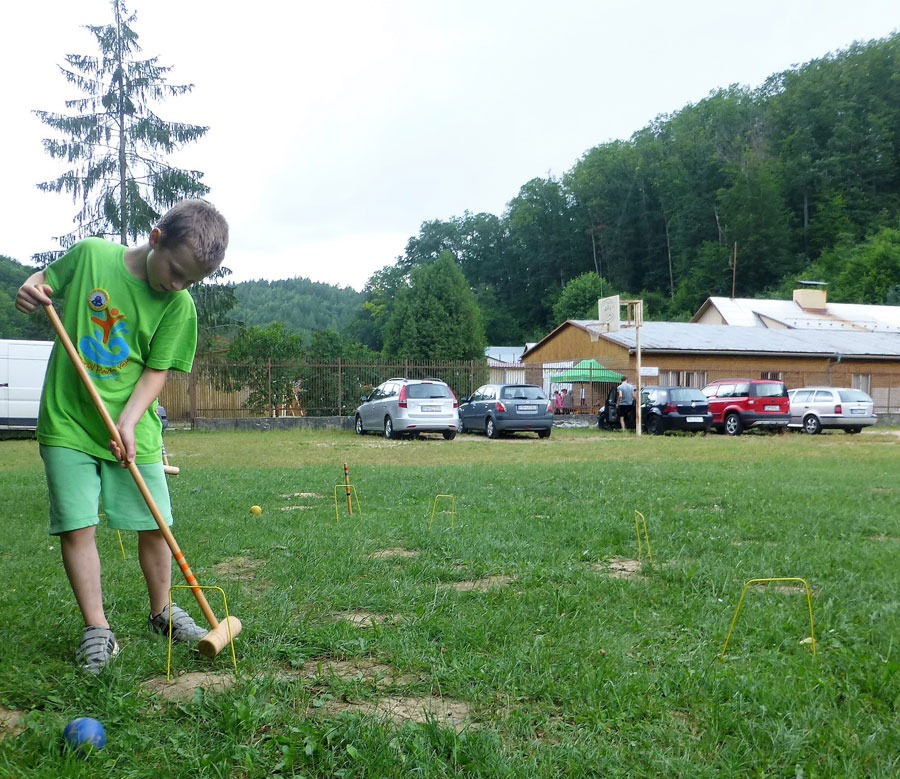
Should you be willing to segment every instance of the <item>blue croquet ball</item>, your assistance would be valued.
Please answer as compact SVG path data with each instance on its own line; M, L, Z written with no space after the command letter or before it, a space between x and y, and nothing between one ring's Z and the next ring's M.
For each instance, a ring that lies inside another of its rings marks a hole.
M102 724L96 719L89 717L80 717L69 722L65 727L63 734L64 741L72 748L82 750L85 746L90 745L97 749L103 748L106 740L106 733Z

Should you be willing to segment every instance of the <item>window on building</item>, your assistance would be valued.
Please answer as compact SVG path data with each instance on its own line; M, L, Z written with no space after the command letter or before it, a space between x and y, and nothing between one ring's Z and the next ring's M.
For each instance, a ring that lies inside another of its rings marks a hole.
M871 396L872 395L871 386L871 374L851 374L851 387L862 391Z
M773 371L769 372L761 372L761 379L766 380L772 380L783 381L783 372L779 371Z
M660 370L658 381L661 386L679 386L701 388L707 385L707 371L690 371Z

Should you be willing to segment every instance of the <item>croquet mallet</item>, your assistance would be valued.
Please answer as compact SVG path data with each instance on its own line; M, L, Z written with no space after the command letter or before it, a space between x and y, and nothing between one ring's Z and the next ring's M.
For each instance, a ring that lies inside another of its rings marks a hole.
M145 482L136 464L133 460L127 466L149 509L155 520L210 626L210 631L198 644L199 652L209 658L215 657L242 629L242 622L234 616L230 616L223 622L218 621ZM122 453L126 450L116 426L55 310L52 305L43 305L60 340L88 391L110 434Z

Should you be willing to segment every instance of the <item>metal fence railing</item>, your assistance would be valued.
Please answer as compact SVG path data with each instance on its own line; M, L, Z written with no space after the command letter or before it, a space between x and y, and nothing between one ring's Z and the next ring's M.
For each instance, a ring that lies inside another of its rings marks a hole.
M217 362L196 362L191 374L171 372L160 400L172 422L190 421L197 417L225 418L240 417L325 416L350 414L375 386L393 377L436 378L446 382L458 397L470 395L479 386L491 380L498 373L481 361L455 363L443 362L347 363L338 361L330 364L276 364L272 363L236 364ZM501 374L497 380L505 381Z
M412 362L353 363L237 364L199 360L190 374L172 371L160 399L171 422L191 422L198 417L212 418L351 415L363 397L382 382L394 377L435 378L446 381L458 398L470 395L482 384L524 382L541 386L550 395L566 389L566 413L595 413L618 382L617 374L626 374L634 382L633 368L626 364L578 364L591 361L569 360L563 362L489 365L483 361L453 362ZM900 375L893 373L832 375L822 371L756 371L741 375L782 380L789 388L816 385L857 387L869 393L875 401L875 413L900 413ZM690 370L659 370L657 375L642 377L642 384L664 384L701 387L711 380L737 375L732 369L694 364Z

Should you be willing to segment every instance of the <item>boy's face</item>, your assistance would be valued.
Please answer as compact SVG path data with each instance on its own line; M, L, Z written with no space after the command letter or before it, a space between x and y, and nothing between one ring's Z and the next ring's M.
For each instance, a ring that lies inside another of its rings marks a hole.
M207 274L196 259L193 250L185 243L172 248L160 248L159 243L160 231L156 227L150 234L150 251L146 260L147 282L155 291L176 291L185 289L204 278Z

